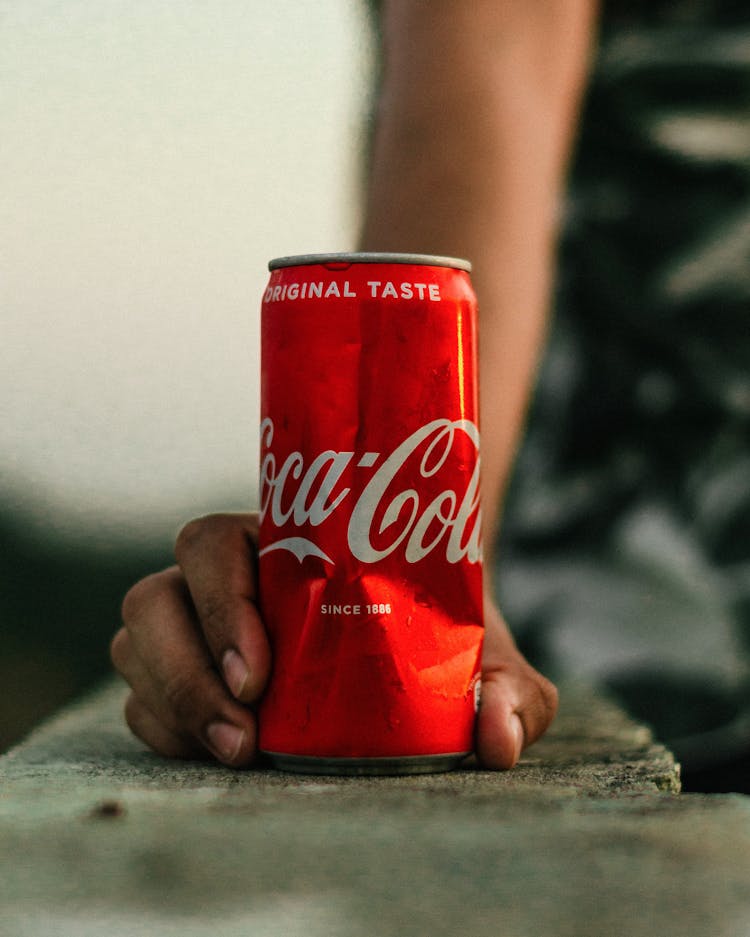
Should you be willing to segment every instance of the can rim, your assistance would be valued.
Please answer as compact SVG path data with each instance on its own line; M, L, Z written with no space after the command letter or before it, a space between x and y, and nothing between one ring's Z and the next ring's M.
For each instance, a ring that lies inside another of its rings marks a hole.
M446 267L457 269L470 273L472 269L471 262L465 259L446 256L412 253L372 252L334 252L332 253L308 254L284 256L270 260L268 266L269 271L292 266L319 265L334 263L386 263Z
M309 774L363 776L387 776L441 773L455 769L469 755L471 751L455 752L432 755L356 757L339 757L296 755L263 750L262 752L271 762L272 766L280 770L296 773Z

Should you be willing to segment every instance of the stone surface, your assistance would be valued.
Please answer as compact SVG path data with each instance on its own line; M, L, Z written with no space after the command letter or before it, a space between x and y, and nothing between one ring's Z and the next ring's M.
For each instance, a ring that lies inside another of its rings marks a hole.
M208 763L171 763L144 750L121 725L122 687L113 685L60 715L0 761L0 933L3 937L206 934L299 935L480 935L580 937L610 935L750 935L750 806L746 797L677 796L677 773L671 756L609 702L584 689L567 688L556 728L526 755L516 770L503 775L468 769L444 775L371 779L300 777L269 771L234 772Z

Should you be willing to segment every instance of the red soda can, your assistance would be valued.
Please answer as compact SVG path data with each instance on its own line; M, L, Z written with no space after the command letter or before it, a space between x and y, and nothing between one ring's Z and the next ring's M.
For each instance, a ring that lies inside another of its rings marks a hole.
M418 255L354 253L285 257L270 262L271 277L262 304L259 588L261 611L273 652L272 676L259 710L259 747L277 768L300 772L342 774L404 774L449 770L471 751L480 684L480 660L483 631L476 329L476 302L466 260Z

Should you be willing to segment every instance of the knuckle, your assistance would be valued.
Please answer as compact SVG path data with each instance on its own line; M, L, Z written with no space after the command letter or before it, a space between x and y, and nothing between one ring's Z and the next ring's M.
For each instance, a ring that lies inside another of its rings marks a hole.
M121 620L126 624L132 621L139 613L142 606L142 594L143 590L140 580L126 592L121 604Z
M169 597L176 591L181 592L183 584L183 579L177 567L171 567L160 572L154 573L140 580L133 585L124 596L121 607L121 618L126 628L132 631L138 628L141 623Z
M139 714L139 705L134 693L132 691L127 698L124 707L124 715L127 726L134 734L140 737L139 730L140 723Z
M191 551L195 546L204 536L206 524L208 519L203 517L192 519L182 527L177 536L175 543L175 553L178 559L187 552Z
M125 595L122 602L121 611L122 620L127 626L137 621L145 609L153 603L156 597L162 593L164 588L164 578L162 574L156 573L141 579L132 586Z
M115 668L120 672L124 669L126 662L129 657L129 637L126 628L122 627L116 632L110 643L110 658Z
M178 533L175 543L175 554L178 561L182 558L200 548L201 544L221 536L229 528L234 526L231 515L218 513L195 518L186 523Z
M131 732L142 741L150 746L150 743L144 723L144 708L133 691L127 697L124 708L124 716L126 724Z

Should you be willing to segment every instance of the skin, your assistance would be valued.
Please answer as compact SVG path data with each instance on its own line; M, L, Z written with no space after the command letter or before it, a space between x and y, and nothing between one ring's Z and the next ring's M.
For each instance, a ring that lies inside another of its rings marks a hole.
M585 75L595 17L594 0L479 0L468 5L455 0L425 2L394 0L383 5L384 64L361 249L444 254L471 258L480 311L481 417L486 556L489 569L503 495L514 457L545 332L555 242L558 205ZM215 515L191 521L179 534L175 547L176 565L140 581L125 595L122 626L111 643L112 662L132 688L124 711L130 730L158 753L173 757L202 757L208 753L229 766L249 766L256 757L257 726L253 706L261 696L270 672L271 652L256 605L255 548L258 524L256 515ZM481 705L477 722L476 755L487 769L509 769L550 724L557 710L557 689L522 658L493 596L487 590Z

